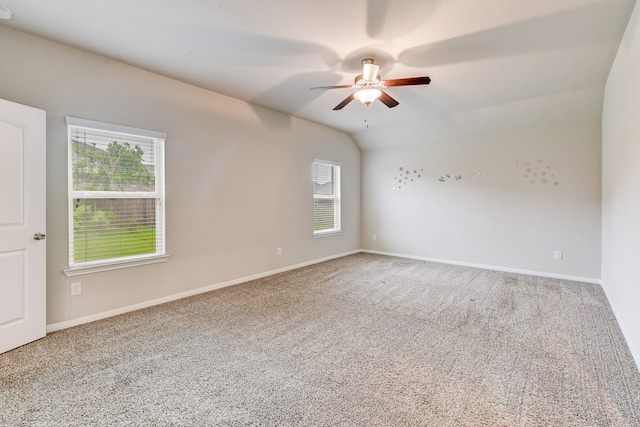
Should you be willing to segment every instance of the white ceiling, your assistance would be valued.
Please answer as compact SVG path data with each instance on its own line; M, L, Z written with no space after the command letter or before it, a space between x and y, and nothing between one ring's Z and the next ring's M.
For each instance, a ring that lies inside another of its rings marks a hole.
M383 148L517 128L600 118L604 85L636 0L178 0L0 0L0 5L12 10L14 18L1 24L99 54L258 105L340 129L351 134L362 149ZM374 57L383 79L429 75L433 82L427 86L395 87L386 91L401 103L391 110L378 101L368 107L354 100L339 112L331 109L350 94L349 89L310 92L309 87L352 83L364 57Z

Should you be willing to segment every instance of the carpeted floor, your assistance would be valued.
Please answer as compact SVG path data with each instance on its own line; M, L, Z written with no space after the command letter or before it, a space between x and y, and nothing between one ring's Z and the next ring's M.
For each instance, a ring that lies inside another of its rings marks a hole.
M640 376L600 286L366 254L357 254L159 306L56 332L37 342L0 355L0 426L501 426L640 426Z

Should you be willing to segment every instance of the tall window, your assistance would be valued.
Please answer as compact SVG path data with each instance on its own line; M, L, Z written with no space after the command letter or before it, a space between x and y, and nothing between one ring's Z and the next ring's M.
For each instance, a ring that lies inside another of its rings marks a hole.
M163 133L67 117L68 132L69 226L69 269L64 272L70 275L166 260L165 251L164 196L164 141L167 135Z
M316 237L339 233L341 232L341 201L340 197L341 187L340 183L341 171L341 164L339 163L322 160L314 160L312 176L313 184L314 212L313 214L314 226L314 236Z

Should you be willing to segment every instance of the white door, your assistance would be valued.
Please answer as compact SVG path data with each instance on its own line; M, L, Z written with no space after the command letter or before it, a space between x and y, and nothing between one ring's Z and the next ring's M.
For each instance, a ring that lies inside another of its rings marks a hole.
M0 99L0 353L4 352L43 337L46 332L46 290L45 275L46 247L44 236L46 221L45 205L46 186L46 115L44 111Z

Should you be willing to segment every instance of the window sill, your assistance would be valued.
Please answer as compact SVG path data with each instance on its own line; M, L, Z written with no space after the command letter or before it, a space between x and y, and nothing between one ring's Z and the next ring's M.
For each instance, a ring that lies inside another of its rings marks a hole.
M313 237L315 238L319 238L331 236L338 235L342 234L342 230L334 230L330 231L314 233Z
M150 264L166 262L170 255L163 255L161 256L157 256L141 259L122 261L105 264L78 267L74 267L63 270L64 274L68 277L94 273L107 271L126 268Z

